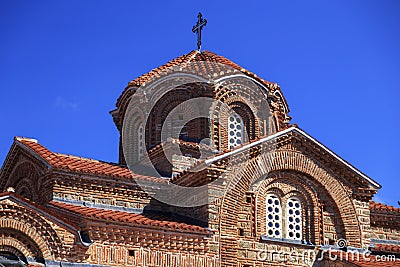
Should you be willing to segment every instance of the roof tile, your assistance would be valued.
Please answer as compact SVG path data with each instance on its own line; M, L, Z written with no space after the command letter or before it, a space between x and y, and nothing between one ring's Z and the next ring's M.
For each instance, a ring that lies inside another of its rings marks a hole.
M229 67L236 71L239 71L250 77L255 79L261 83L266 85L272 83L260 78L255 74L241 67L237 64L226 58L209 51L205 51L199 52L198 50L194 50L189 53L176 58L159 67L155 68L148 72L129 82L127 86L117 101L117 106L119 106L124 95L132 87L138 87L150 82L154 79L159 78L174 71L179 67L183 67L185 72L190 72L195 73L200 76L208 77L210 74L216 77L225 75L225 72L230 71Z
M400 213L400 208L398 208L381 203L376 202L372 201L370 201L370 210L377 211L384 211L395 212Z
M395 253L399 254L400 252L400 245L384 244L375 244L373 248L373 251Z
M130 213L121 211L107 210L97 208L77 206L77 205L68 204L56 201L51 201L48 206L71 212L86 218L104 220L117 222L121 222L130 223L141 226L152 226L166 228L172 230L177 230L193 232L197 232L208 233L208 230L204 228L199 226L186 223L182 220L175 218L170 218L165 215L155 214L142 214Z
M370 201L370 217L371 225L377 226L392 227L390 228L400 229L400 209L395 207L386 205L386 204Z
M79 229L77 225L75 225L73 221L68 218L65 218L61 216L53 211L34 202L16 193L12 192L1 192L0 194L0 198L4 197L18 200L22 202L27 204L37 210L45 213L52 216L54 218L76 229Z
M45 161L54 168L78 172L82 173L102 175L125 178L132 179L138 179L145 180L153 182L166 182L165 180L160 178L136 174L131 172L128 168L119 165L114 163L105 162L97 160L57 153L52 152L48 149L40 144L35 140L24 138L16 138L16 141L23 145L31 150Z

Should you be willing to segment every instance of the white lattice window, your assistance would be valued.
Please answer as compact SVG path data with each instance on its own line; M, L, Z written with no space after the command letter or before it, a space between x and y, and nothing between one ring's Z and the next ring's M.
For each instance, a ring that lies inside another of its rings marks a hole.
M286 237L290 239L297 240L301 240L302 238L302 209L301 204L299 200L295 198L289 198L287 204L286 210L287 218L287 226Z
M144 144L144 129L143 124L140 124L137 135L138 137L138 160L141 160L142 156L143 158Z
M267 232L267 236L277 238L281 238L282 236L282 211L281 204L279 199L276 195L270 194L268 194L266 200L266 216Z
M242 118L237 114L235 113L229 116L228 126L229 136L228 142L229 140L229 149L231 149L243 143L243 123Z

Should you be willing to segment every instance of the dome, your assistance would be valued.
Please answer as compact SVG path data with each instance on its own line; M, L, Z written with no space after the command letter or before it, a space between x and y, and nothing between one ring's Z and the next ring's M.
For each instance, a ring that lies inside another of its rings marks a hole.
M176 121L187 119L197 112L190 107L185 107L184 102L205 97L223 103L225 107L220 106L209 112L210 116L207 121L199 119L195 122L185 121L183 132L170 137L179 139L183 138L197 143L208 138L218 151L226 150L257 138L268 135L289 127L290 118L288 106L278 84L263 79L228 59L209 51L201 51L195 50L174 59L130 81L118 99L115 110L111 112L115 123L121 133L120 144L122 151L122 134L124 126L124 120L129 116L131 132L138 136L133 138L138 151L148 150L161 143L163 139L161 135L164 125L171 134L177 126ZM229 139L231 132L228 128L229 124L223 123L235 117L238 125L233 126L241 130L231 133L237 137L234 141ZM180 114L176 114L176 120L169 120L168 115L175 109L181 109ZM242 128L246 131L247 137L242 139ZM142 152L136 152L139 156L134 160L139 160ZM128 106L131 114L127 116ZM123 158L123 152L120 152L120 158ZM238 115L232 118L234 112ZM133 99L136 103L132 104Z

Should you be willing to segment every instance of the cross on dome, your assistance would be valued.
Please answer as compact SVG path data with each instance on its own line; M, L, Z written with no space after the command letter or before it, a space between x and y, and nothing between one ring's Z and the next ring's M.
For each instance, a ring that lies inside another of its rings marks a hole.
M205 19L203 19L202 15L199 11L197 18L198 16L198 20L195 26L193 26L192 31L192 32L197 34L197 45L199 52L201 48L201 32L203 27L206 26L207 22L207 20Z

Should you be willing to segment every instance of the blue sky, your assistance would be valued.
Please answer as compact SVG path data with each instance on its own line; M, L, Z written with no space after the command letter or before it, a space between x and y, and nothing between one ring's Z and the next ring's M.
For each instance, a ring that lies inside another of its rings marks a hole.
M53 151L117 162L118 150L118 133L108 112L114 108L116 99L130 80L172 59L196 48L196 36L190 31L200 10L208 21L203 33L203 48L224 56L268 80L279 83L287 99L295 123L383 186L377 196L378 200L395 206L400 199L398 178L399 125L400 43L400 2L396 0L274 1L107 1L100 0L71 1L2 1L0 7L0 163L4 160L15 136L33 137Z

